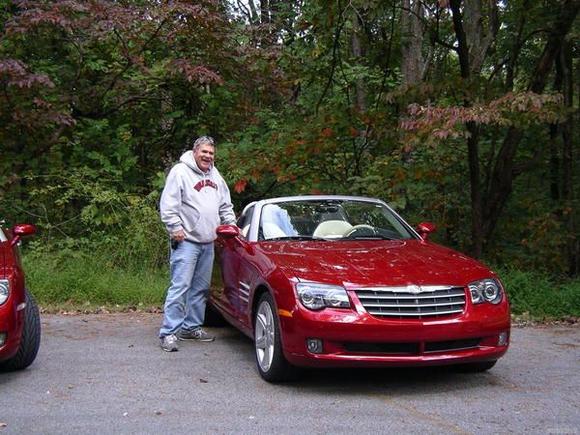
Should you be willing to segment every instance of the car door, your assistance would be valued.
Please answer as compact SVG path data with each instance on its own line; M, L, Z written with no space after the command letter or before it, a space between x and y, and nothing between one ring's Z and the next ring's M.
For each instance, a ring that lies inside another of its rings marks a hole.
M251 306L253 294L259 275L254 264L256 257L255 251L251 245L244 246L239 243L235 248L234 253L238 267L237 276L238 292L237 290L238 297L235 314L238 321L249 329L252 328Z
M217 301L225 312L232 318L237 321L241 320L241 313L248 303L249 297L249 285L247 282L246 274L247 266L242 264L246 249L245 245L241 243L237 238L230 239L218 238L216 241L216 255L220 268L222 280L222 284L221 294L217 295ZM247 237L254 210L254 207L247 207L236 223L241 230L240 238L244 239Z

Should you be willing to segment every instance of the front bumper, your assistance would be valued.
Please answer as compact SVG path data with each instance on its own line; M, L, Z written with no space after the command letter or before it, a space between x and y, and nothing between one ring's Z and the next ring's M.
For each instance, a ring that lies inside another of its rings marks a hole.
M468 305L464 313L451 317L425 320L417 319L381 319L371 316L358 304L351 310L326 309L318 312L310 311L298 305L291 311L280 312L280 322L284 354L288 361L296 366L317 367L362 367L446 365L496 360L505 354L509 345L510 323L509 306L506 302L496 306L489 304L478 306ZM322 353L309 353L306 344L308 339L322 340ZM506 341L500 343L500 333Z

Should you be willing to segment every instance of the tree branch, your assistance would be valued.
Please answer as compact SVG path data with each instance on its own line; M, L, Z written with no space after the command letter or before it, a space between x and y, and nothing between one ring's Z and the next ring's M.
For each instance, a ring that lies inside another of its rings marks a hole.
M318 113L320 106L328 91L333 80L334 74L336 68L338 45L339 47L339 40L342 29L345 23L344 14L345 10L343 10L340 15L338 24L335 32L333 45L332 56L331 70L327 82L319 99L316 105L315 113Z

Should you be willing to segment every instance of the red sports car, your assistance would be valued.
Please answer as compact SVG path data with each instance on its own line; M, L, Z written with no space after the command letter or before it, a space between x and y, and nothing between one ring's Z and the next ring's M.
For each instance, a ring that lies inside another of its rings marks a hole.
M33 225L22 224L13 226L12 230L6 230L0 227L0 370L4 371L24 369L30 365L35 359L39 348L41 332L39 310L32 296L25 288L25 280L18 250L18 243L21 237L34 234L36 230Z
M285 380L293 376L296 367L460 365L464 370L481 371L491 368L508 349L510 330L510 312L506 293L497 275L480 263L460 253L428 241L428 234L436 229L433 224L424 223L413 229L383 201L361 197L335 196L298 196L263 200L248 204L235 226L225 225L218 227L217 252L222 272L223 288L210 294L207 319L213 314L219 315L254 340L257 367L263 379L273 382Z

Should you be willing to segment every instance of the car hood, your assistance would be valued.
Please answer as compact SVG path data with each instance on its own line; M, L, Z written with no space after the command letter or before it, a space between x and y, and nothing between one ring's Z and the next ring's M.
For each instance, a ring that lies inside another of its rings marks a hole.
M492 272L480 263L460 253L438 245L415 240L393 241L366 241L320 241L290 242L266 242L261 245L262 252L289 277L307 281L314 281L352 286L403 286L411 284L420 285L464 285L474 280L492 276Z

